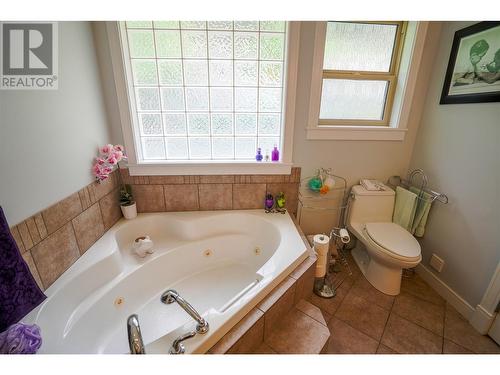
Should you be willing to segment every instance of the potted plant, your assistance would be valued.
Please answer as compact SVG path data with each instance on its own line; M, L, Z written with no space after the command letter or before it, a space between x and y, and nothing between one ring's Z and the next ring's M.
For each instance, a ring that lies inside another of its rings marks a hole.
M92 171L98 183L101 183L108 178L110 174L114 171L115 167L119 169L119 162L127 159L123 146L108 144L99 149L100 156L96 158ZM136 202L134 201L130 185L125 185L122 180L121 173L118 173L121 188L120 189L120 204L123 215L127 219L134 219L137 215Z
M137 215L136 203L133 197L130 184L124 184L120 190L120 205L123 216L127 219L134 219Z

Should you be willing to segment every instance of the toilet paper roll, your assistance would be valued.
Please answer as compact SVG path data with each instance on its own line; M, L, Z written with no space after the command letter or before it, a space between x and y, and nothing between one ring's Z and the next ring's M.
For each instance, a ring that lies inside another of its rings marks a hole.
M322 234L318 234L313 237L314 249L318 257L316 265L315 277L319 278L324 277L326 273L329 244L330 239L329 236Z
M350 237L348 231L346 229L342 228L341 230L340 228L339 234L341 238L341 241L346 244L350 242Z

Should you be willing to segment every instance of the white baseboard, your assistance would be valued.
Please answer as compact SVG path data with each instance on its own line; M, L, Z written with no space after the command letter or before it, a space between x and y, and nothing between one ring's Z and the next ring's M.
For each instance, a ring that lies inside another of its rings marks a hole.
M462 315L468 320L470 320L474 314L475 310L472 306L459 295L432 272L428 268L422 264L419 264L416 268L416 273L420 276L447 301L451 305Z
M492 324L495 319L495 315L490 314L483 306L477 304L477 306L470 319L470 323L479 333L483 334L487 334Z

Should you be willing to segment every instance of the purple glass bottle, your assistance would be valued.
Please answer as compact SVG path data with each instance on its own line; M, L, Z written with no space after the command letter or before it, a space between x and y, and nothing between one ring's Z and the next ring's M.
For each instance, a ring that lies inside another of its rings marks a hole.
M273 150L272 151L271 155L271 159L274 163L275 162L279 161L279 151L276 145L275 145Z
M259 148L261 147L257 148L257 152L255 157L256 161L261 162L263 158L262 151L261 153L261 148Z

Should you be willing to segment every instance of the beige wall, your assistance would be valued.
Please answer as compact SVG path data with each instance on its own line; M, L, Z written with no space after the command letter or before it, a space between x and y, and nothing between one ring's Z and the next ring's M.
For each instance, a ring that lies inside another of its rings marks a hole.
M0 202L11 225L16 224L24 219L75 192L93 181L91 166L99 145L106 143L109 139L106 115L90 23L86 22L59 22L59 89L35 91L36 90L0 91Z
M445 269L437 276L473 306L479 303L500 259L500 103L439 105L440 96L455 31L471 24L462 22L446 22L443 26L435 65L432 74L421 123L410 165L411 168L423 168L428 175L432 187L447 194L450 202L447 206L436 203L431 211L425 236L422 241L423 249L423 262L426 266L433 251L446 261Z
M424 54L418 75L418 80L408 126L408 132L404 141L358 141L306 140L306 129L309 107L309 99L313 52L314 30L314 22L302 22L300 44L300 49L297 94L295 114L295 125L293 158L294 164L302 167L302 178L311 175L319 167L332 167L335 174L346 177L349 185L358 182L360 178L376 178L385 182L391 175L406 174L419 122L430 72L435 54L436 38L440 31L440 23L431 23L428 35Z

